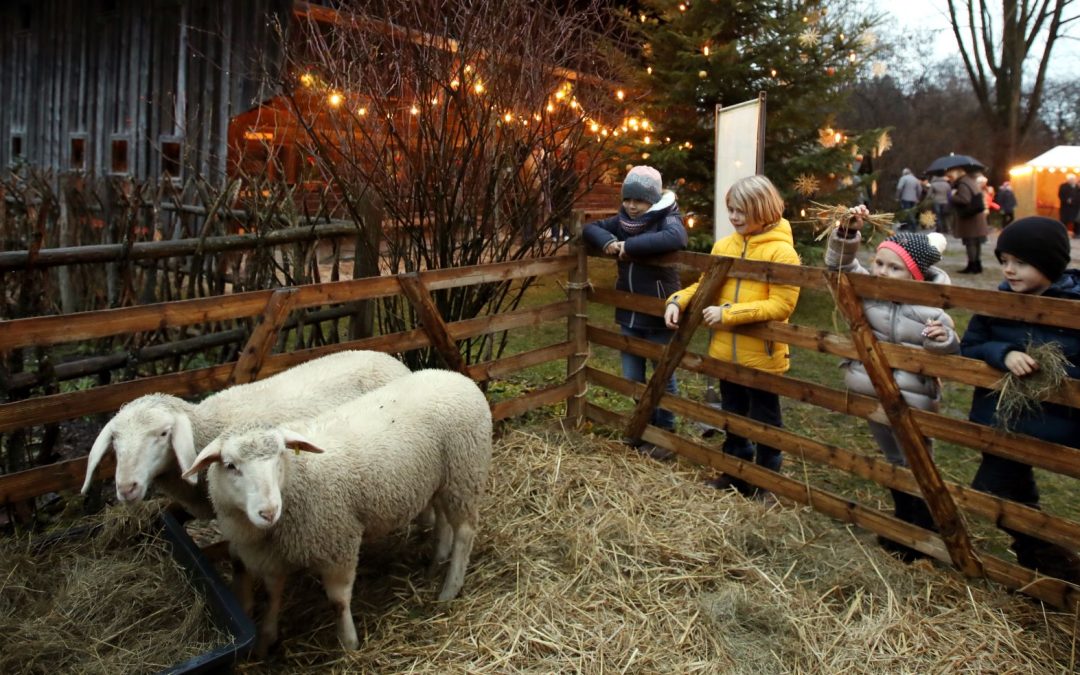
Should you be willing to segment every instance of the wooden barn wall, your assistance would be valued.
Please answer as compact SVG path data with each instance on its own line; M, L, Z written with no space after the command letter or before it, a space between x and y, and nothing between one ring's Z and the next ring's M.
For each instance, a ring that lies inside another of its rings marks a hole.
M84 137L85 171L100 175L112 174L112 140L128 140L128 175L141 180L161 175L161 140L180 140L183 164L218 180L224 173L229 118L274 95L261 73L274 73L280 60L271 17L290 18L290 0L38 0L32 1L0 1L0 124L0 167L13 163L13 135L22 136L22 158L31 165L64 171L72 169L72 138Z

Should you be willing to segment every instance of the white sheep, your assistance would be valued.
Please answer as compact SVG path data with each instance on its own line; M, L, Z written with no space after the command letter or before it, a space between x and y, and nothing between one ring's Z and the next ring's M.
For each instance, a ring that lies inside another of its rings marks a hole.
M261 654L277 639L277 626L286 574L306 568L318 573L336 614L338 639L347 649L356 649L358 641L350 606L361 540L381 536L407 525L430 504L435 512L433 570L449 559L450 564L438 600L449 601L460 593L478 521L478 504L484 492L491 458L492 418L485 396L471 379L451 371L427 370L413 373L314 418L272 428L235 430L213 441L200 453L189 473L208 467L207 482L219 525L250 573L263 579L270 598L258 639Z
M116 453L115 483L117 497L122 503L142 500L152 483L198 518L210 518L213 513L204 485L195 474L185 480L180 476L191 467L199 450L233 424L276 423L312 416L409 373L409 369L394 357L380 352L354 350L335 353L309 361L262 380L233 387L211 395L196 405L167 394L148 394L125 404L101 430L90 451L82 493L87 493L96 467L111 445Z

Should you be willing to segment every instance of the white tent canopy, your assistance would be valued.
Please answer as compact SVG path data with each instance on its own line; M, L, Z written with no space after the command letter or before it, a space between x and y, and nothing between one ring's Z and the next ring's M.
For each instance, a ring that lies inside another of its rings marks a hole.
M1024 163L1034 168L1046 168L1069 169L1075 172L1080 170L1080 146L1060 145Z

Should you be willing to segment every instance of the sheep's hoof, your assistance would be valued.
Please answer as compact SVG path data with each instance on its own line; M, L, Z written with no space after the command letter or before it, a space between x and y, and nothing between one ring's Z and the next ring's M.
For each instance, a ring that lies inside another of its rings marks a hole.
M270 635L259 632L254 649L255 656L260 660L264 660L269 654L277 640L277 635Z

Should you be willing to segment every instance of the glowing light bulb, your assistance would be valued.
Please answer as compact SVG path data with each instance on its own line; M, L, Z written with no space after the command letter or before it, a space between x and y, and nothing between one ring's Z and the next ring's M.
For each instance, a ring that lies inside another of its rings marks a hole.
M485 91L484 84L478 82L473 85L473 89L476 94L481 94Z
M617 90L615 95L618 100L620 101L624 100L625 96L625 95L624 91L620 89L621 90Z
M546 110L549 112L553 112L554 110L554 105L550 103L548 103L546 107Z
M556 100L563 100L565 97L565 92L562 90L557 90L554 95Z
M687 10L687 6L684 2L679 4L679 9L681 12L685 12Z
M647 74L651 75L653 73L653 69L650 65L646 70L647 70Z
M600 128L599 124L598 124L594 122L590 125L590 131L594 133L595 133L599 132Z
M455 79L451 80L449 84L449 85L453 90L457 90L460 86L460 82L459 80L455 78Z
M300 81L302 85L306 87L310 87L314 85L315 80L313 75L309 73L305 73L300 76Z
M419 114L419 109L416 105L412 105L410 109L409 113L415 116Z
M703 48L703 55L707 57L708 56L710 55L710 48L707 44Z
M366 107L359 107L357 110L357 114L360 116L366 116L368 112Z
M463 69L463 72L467 74L472 72L473 69L471 65L465 65Z
M687 222L688 228L692 229L695 225L696 221L695 217L691 216L687 218Z
M336 107L340 106L343 101L343 97L340 93L334 92L329 95L327 99L328 103L332 107Z
M504 121L508 123L512 121L513 117L511 113L507 112L508 113L505 113L503 117Z
M645 136L643 140L643 141L646 145L651 144L651 137L647 136Z

